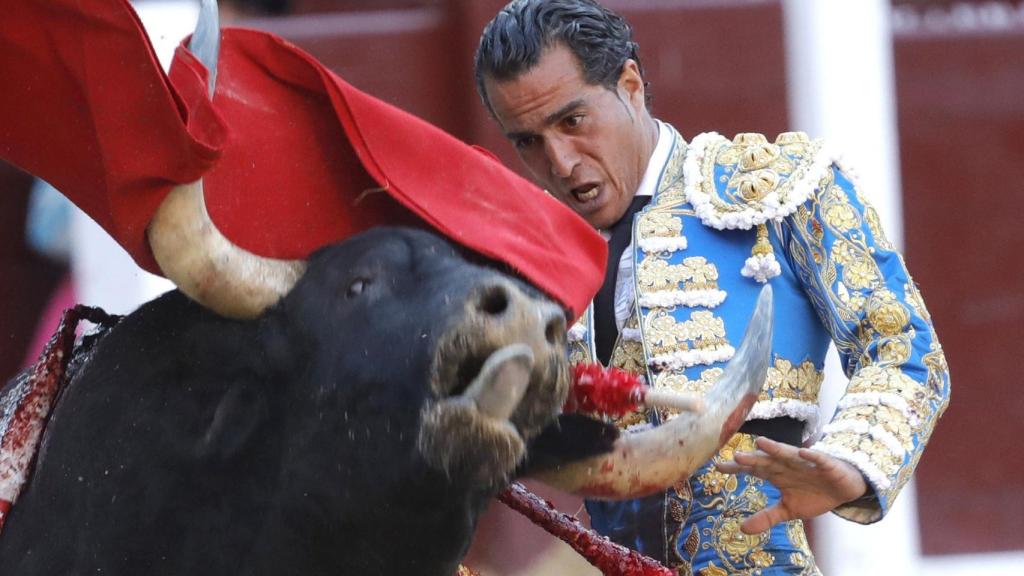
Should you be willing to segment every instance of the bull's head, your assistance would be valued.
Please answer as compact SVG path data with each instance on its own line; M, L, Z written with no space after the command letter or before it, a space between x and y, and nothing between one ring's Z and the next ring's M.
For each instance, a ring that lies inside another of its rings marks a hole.
M258 320L269 364L287 383L284 402L298 418L287 425L291 441L282 482L306 512L293 532L313 540L321 517L339 543L316 548L319 565L345 565L353 573L452 573L467 547L479 513L494 494L506 484L526 453L527 442L558 414L567 392L565 318L561 309L524 284L494 270L468 263L449 243L427 232L402 228L378 228L314 253L303 276L283 299ZM431 543L406 558L379 559L375 553L390 541ZM428 557L446 566L433 572Z
M496 271L468 263L448 243L427 232L396 228L378 228L316 253L298 284L271 313L268 335L281 334L282 358L302 365L287 367L315 375L311 383L324 389L317 411L336 411L344 415L338 425L347 431L356 420L373 430L366 439L355 425L359 440L375 447L402 438L406 458L418 460L451 480L484 491L498 489L524 457L526 443L558 414L569 387L565 353L565 317L560 308L526 285Z

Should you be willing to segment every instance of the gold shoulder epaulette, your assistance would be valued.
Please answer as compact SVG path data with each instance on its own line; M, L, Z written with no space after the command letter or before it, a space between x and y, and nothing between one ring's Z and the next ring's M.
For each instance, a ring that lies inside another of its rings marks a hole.
M755 133L742 133L730 140L716 133L703 133L693 139L684 162L687 199L705 225L720 229L748 229L771 220L780 220L794 211L810 197L817 183L833 161L821 140L811 140L803 132L785 132L770 143L764 135Z

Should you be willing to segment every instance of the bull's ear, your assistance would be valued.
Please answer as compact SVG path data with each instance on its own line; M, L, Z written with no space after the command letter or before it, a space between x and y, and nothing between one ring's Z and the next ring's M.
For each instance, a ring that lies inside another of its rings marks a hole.
M305 351L301 345L295 345L299 337L287 319L289 314L285 311L289 303L283 300L269 310L267 314L259 320L259 345L264 373L271 374L276 377L292 375L300 370L305 360Z
M535 472L552 469L563 464L609 452L619 436L619 430L615 425L575 413L560 415L556 421L549 425L529 444L525 461L518 470L518 475L529 475Z
M197 456L205 458L227 459L244 449L269 416L269 409L266 397L260 387L246 381L240 381L230 386L220 399L205 433L200 437L196 446Z

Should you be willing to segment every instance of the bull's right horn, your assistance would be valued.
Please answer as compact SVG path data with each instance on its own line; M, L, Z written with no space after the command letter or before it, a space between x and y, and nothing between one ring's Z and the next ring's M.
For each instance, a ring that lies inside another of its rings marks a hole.
M705 397L705 410L699 414L688 412L681 413L666 424L650 430L620 436L610 452L534 474L536 478L559 489L592 498L619 499L640 497L657 492L690 475L713 456L726 441L739 429L757 398L766 377L770 356L773 318L771 286L766 285L762 290L739 350L726 367L723 375Z
M300 260L281 260L257 256L232 243L212 223L205 204L202 180L173 188L156 211L147 231L148 242L163 273L183 292L201 304L223 316L242 319L255 317L290 291L305 269L305 262ZM189 45L190 49L208 70L210 98L214 92L220 41L218 10L216 0L203 0L197 26Z

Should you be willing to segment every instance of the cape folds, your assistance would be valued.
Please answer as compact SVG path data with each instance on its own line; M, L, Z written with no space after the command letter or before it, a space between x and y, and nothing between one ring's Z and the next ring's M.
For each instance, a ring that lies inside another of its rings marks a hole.
M146 227L170 188L202 178L211 219L229 240L256 255L301 260L320 247L380 224L427 225L461 245L511 268L579 315L603 281L606 244L580 217L490 157L433 126L351 86L301 49L272 34L244 29L223 29L216 92L208 97L205 67L183 46L178 48L169 76L162 72L139 20L125 0L22 0L7 7L0 23L0 65L6 85L0 92L0 157L52 183L112 235L144 269L160 273L146 242Z

